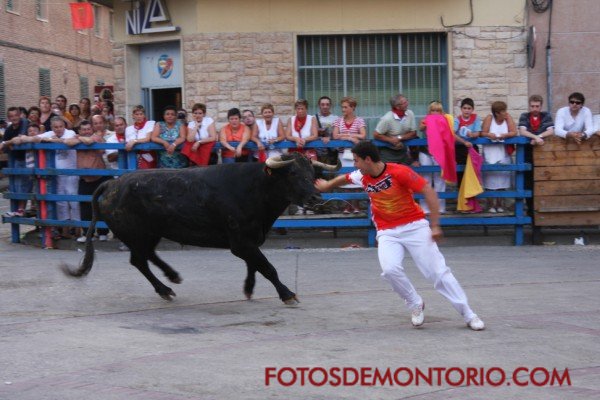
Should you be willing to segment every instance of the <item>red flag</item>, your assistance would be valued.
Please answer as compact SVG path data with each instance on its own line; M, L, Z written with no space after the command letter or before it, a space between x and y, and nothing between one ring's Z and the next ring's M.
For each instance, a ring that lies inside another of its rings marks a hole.
M78 30L86 29L90 29L94 27L94 17L93 8L92 4L88 3L70 3L72 22L73 29Z

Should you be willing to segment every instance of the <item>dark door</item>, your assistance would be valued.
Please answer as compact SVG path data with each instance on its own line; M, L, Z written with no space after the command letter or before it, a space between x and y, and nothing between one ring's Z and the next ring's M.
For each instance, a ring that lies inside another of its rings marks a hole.
M152 107L153 113L152 118L156 121L163 121L163 111L166 106L174 106L178 109L181 108L182 104L181 88L169 88L165 89L152 89Z

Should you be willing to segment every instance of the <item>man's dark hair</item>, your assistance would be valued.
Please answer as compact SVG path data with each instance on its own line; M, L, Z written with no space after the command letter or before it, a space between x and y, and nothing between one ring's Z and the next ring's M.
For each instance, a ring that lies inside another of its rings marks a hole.
M583 105L585 102L585 98L583 94L579 92L575 92L571 94L570 94L568 98L569 101L573 100L580 101Z
M20 113L20 108L15 106L12 106L7 109L7 115L11 112L15 112L15 111L19 113Z
M377 147L370 141L360 141L352 147L351 151L355 154L362 159L366 159L367 156L370 157L373 162L377 162L381 161L380 155Z
M227 117L228 119L233 116L238 116L241 120L241 114L239 109L237 108L232 108L228 110Z
M460 105L461 109L464 105L468 105L472 107L472 108L476 108L475 107L473 99L469 98L465 98L461 101Z
M79 125L79 127L84 126L90 126L92 125L90 121L88 120L83 120Z
M330 97L326 96L321 96L318 100L317 104L320 105L321 100L325 100L323 99L329 100L329 101L331 105L332 101Z

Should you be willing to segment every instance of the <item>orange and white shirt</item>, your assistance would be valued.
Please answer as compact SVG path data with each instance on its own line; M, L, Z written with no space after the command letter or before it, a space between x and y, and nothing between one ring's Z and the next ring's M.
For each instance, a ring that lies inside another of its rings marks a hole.
M425 218L423 211L415 201L413 197L413 192L421 192L427 183L425 179L408 167L400 164L386 163L383 172L377 177L363 175L359 170L346 174L346 181L362 186L370 198L373 222L377 230L389 229Z

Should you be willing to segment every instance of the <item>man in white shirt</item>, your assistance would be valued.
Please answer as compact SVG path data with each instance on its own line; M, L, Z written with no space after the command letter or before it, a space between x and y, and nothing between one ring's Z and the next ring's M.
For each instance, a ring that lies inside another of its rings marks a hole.
M565 139L572 138L578 143L594 134L592 119L592 114L590 108L584 107L585 99L584 95L578 92L574 92L569 97L569 106L561 108L557 111L554 129L555 135Z

